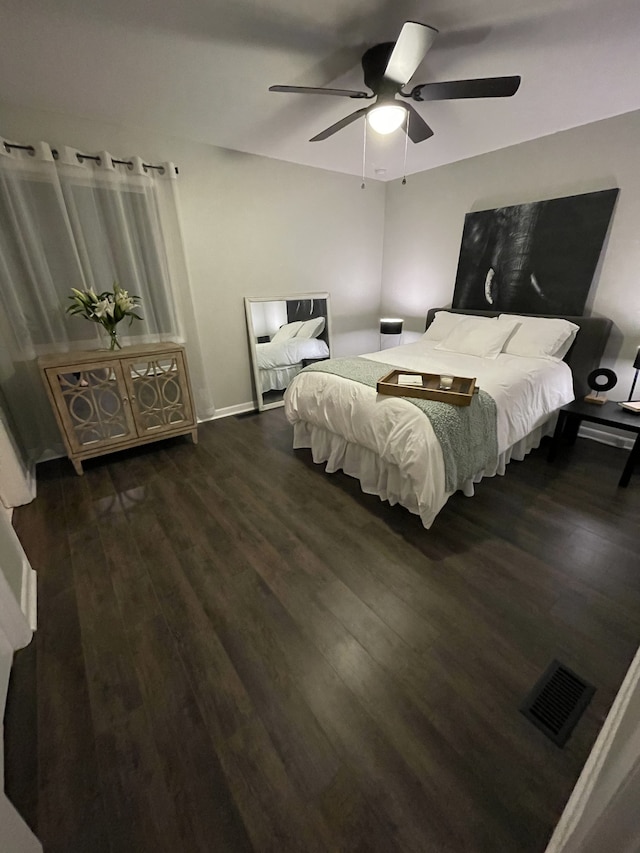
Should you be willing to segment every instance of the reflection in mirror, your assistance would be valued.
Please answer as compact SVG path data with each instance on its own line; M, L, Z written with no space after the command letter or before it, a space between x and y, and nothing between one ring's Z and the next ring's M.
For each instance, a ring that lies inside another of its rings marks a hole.
M305 365L330 357L329 293L306 293L293 296L252 298L244 297L253 373L259 407L260 411L282 405L284 392L292 379Z

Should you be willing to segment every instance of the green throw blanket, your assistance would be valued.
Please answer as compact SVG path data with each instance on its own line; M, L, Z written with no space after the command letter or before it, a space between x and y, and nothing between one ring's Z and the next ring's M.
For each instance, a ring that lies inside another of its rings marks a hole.
M444 461L447 493L462 488L464 482L481 471L496 459L498 453L497 434L497 411L495 401L488 393L481 390L473 398L470 406L460 406L413 397L400 398L416 406L428 417L442 449ZM333 374L375 388L378 380L398 366L362 358L337 358L314 363L306 367L303 372L315 371Z

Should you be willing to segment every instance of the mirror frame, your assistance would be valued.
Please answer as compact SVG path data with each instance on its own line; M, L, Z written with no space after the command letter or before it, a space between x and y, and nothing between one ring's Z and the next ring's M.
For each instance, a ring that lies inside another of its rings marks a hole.
M280 302L321 299L326 300L326 315L325 328L330 359L332 355L331 321L330 308L330 294L326 292L311 292L309 293L295 293L277 296L244 297L252 372L257 400L257 407L260 412L284 406L284 400L265 403L263 394L261 390L261 381L257 362L256 337L251 310L251 305L255 303L274 302Z

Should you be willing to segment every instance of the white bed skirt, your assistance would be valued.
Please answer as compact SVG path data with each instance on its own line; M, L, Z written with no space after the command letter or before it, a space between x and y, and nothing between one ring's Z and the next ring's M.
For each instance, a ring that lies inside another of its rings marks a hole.
M262 388L262 392L282 390L286 389L294 377L299 373L302 368L302 362L297 364L272 368L261 368L259 370Z
M345 439L318 426L300 421L294 424L293 448L297 449L310 448L314 463L326 463L326 473L334 473L341 470L346 474L359 480L363 492L377 496L392 505L399 504L420 517L425 528L430 528L435 518L452 493L446 493L439 507L419 505L414 486L411 480L402 474L398 466L386 462L368 448L349 442ZM508 463L513 460L521 461L532 450L538 447L542 438L552 433L557 416L555 416L500 454L494 464L477 473L474 477L466 481L462 490L465 495L471 498L474 494L474 486L485 477L504 475Z

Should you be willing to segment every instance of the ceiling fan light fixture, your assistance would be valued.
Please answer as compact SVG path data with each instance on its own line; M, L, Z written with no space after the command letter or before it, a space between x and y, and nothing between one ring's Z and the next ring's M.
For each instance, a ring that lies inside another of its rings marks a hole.
M396 103L376 106L367 113L367 120L371 128L376 132L383 135L389 134L401 127L405 120L407 113L406 109L403 105Z
M369 100L375 97L376 101L351 113L315 135L309 141L322 142L365 116L372 131L387 136L403 126L408 139L413 143L421 143L433 136L433 131L421 115L410 102L509 97L515 94L522 80L519 75L415 84L408 93L405 88L411 81L438 33L434 27L414 21L405 21L396 42L382 42L367 49L361 59L365 85L369 91L320 87L278 85L269 87L269 91L344 97ZM407 100L404 104L397 96Z

